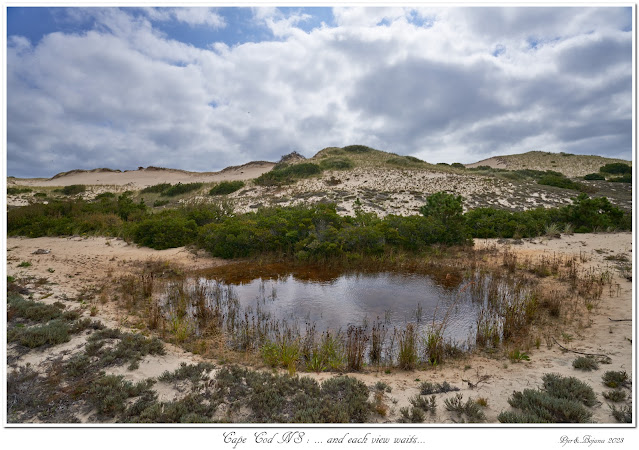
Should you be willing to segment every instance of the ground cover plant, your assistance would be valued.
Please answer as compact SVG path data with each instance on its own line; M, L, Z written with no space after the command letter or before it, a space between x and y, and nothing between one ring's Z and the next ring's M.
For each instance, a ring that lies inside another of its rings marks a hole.
M543 379L543 386L541 390L526 389L522 391L514 392L507 402L522 412L501 412L497 419L503 423L589 423L593 413L585 407L595 406L596 398L592 388L574 377L564 377L554 374L544 374Z

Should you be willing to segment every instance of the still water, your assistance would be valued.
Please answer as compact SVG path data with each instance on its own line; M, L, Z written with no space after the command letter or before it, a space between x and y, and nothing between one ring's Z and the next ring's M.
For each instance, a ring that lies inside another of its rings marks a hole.
M351 325L370 328L375 324L380 324L391 331L395 327L402 330L409 321L421 329L446 321L444 337L460 344L466 344L474 335L477 315L481 306L467 297L464 280L457 273L438 273L434 275L400 272L353 272L339 273L326 268L315 267L293 271L280 267L270 266L257 271L253 270L248 273L233 270L205 276L209 283L221 283L226 287L230 287L243 309L252 312L259 310L270 315L273 319L286 321L302 330L309 324L314 324L317 331L334 330L345 330Z

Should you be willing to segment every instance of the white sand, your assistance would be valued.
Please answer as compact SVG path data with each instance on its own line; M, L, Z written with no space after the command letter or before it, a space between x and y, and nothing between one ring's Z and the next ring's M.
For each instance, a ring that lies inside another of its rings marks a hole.
M386 419L378 418L380 422L398 420L400 407L409 406L408 398L418 393L421 381L448 382L460 388L464 398L484 397L489 401L485 412L489 422L496 423L498 414L511 408L506 401L513 391L539 387L543 374L552 372L568 376L576 376L593 387L601 404L593 408L595 423L616 423L602 395L605 390L600 377L607 370L624 370L632 374L632 322L612 322L608 319L627 319L633 317L632 298L632 283L618 276L613 262L605 260L606 256L623 254L632 258L632 235L628 233L612 234L587 234L568 236L555 240L537 239L509 247L521 257L560 253L577 256L584 261L583 266L610 270L614 275L613 282L620 284L617 290L605 289L603 298L596 308L583 319L583 326L569 330L574 340L561 344L577 351L609 355L613 363L591 372L576 371L571 365L577 354L562 351L557 345L529 349L530 362L513 363L502 354L489 357L477 354L458 361L448 361L439 367L416 371L393 370L389 375L382 371L352 375L370 385L383 380L392 387L392 392L385 397L391 412ZM50 302L74 296L82 290L105 282L150 259L165 260L190 268L218 265L224 261L196 255L183 248L158 251L127 244L121 240L100 238L39 238L35 239L9 238L7 242L7 274L17 277L46 277L54 285L48 284L32 289L36 300L49 296L43 301ZM117 367L111 371L135 380L159 375L165 370L175 370L183 360L189 363L200 361L199 357L170 346L167 356L146 358L134 373ZM62 346L43 352L30 352L19 360L20 365L29 361L36 366L62 350L75 348L83 343L80 337ZM110 326L127 326L127 318L108 305L99 307L97 317ZM438 394L437 415L426 415L426 421L432 423L453 423L454 417L445 409L443 401L455 394ZM162 399L170 399L180 394L178 387L158 383L157 388ZM480 376L489 376L477 389L471 389L461 379L476 382ZM501 248L509 244L499 244L494 240L476 240L477 247L496 245ZM305 374L322 381L333 374ZM30 261L33 265L24 269L16 267L23 261ZM36 249L50 249L50 254L34 255Z

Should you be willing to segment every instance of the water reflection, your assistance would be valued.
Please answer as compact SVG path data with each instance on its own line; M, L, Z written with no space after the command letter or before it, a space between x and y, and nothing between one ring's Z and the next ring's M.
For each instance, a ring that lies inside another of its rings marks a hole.
M225 267L203 275L210 285L219 283L232 287L243 309L250 308L254 311L258 308L275 319L298 324L301 328L313 323L318 331L333 330L345 330L351 325L368 327L380 322L390 328L395 327L402 328L409 322L415 323L419 329L447 319L445 337L463 345L468 340L475 324L480 306L470 301L463 301L462 274L453 270L442 270L428 274L420 273L359 271L346 273L326 267L314 266L292 269L287 269L284 265L275 264L267 266L253 267L240 265Z

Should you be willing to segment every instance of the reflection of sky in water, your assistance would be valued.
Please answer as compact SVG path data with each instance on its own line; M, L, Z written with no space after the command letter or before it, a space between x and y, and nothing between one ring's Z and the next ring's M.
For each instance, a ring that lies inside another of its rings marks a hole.
M422 315L418 327L426 327L434 321L441 322L450 308L445 336L459 342L465 342L474 326L478 307L465 300L457 301L455 290L446 290L436 284L427 276L414 274L378 273L374 274L343 274L332 281L324 282L299 280L292 275L283 276L278 279L265 279L257 278L249 282L233 284L233 288L243 307L251 307L254 312L258 303L263 311L271 313L274 319L287 319L289 323L296 321L302 330L307 322L316 324L318 331L339 329L346 330L349 325L362 325L366 320L370 327L378 320L383 323L389 317L390 323L385 326L391 329L395 327L402 328L409 322L416 323L416 311L421 305Z

